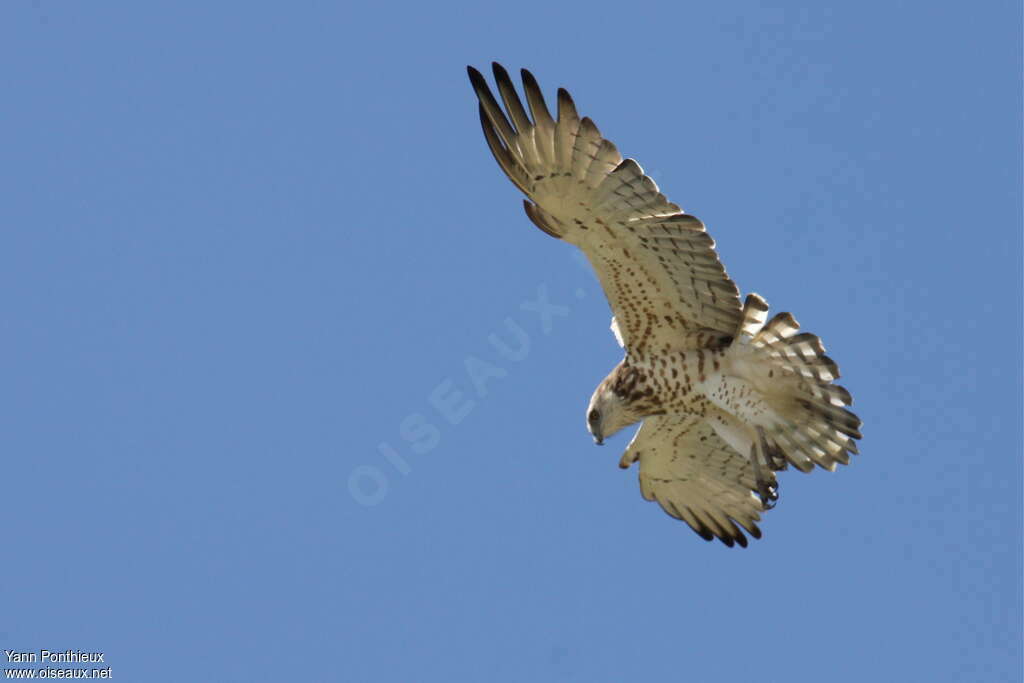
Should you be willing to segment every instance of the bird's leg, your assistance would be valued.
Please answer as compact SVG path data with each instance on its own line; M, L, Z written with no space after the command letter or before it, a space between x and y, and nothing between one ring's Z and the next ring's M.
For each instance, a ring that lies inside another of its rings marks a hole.
M763 427L757 425L756 429L761 451L764 456L764 460L768 467L772 472L776 472L788 469L788 462L784 454L777 444L768 440Z
M767 447L767 442L762 428L757 426L758 438L752 442L750 457L754 471L758 494L765 510L769 510L773 508L778 500L777 485L773 485L770 478L772 470L781 469L776 467L769 449Z
M771 470L776 472L788 469L789 464L782 451L776 447L766 450L768 458L768 463Z

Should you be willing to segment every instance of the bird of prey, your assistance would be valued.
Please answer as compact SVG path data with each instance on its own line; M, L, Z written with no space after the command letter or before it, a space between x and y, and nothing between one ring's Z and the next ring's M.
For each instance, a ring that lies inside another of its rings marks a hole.
M848 391L833 382L840 374L817 336L804 332L790 313L780 313L768 320L766 300L751 292L741 304L738 288L723 267L703 223L667 200L634 159L623 159L590 118L580 118L570 95L563 88L557 92L557 120L551 116L535 78L526 69L521 71L526 110L505 68L494 62L493 71L504 112L479 71L468 66L486 142L502 170L523 194L526 214L541 231L580 248L596 271L613 313L612 329L626 356L597 387L587 407L586 424L597 445L628 425L643 422L619 462L625 470L638 461L642 497L657 501L667 514L684 521L705 540L717 538L728 546L748 546L744 531L760 539L759 516L778 500L776 472L790 465L806 473L816 466L832 471L856 454L861 422L847 407L853 402Z

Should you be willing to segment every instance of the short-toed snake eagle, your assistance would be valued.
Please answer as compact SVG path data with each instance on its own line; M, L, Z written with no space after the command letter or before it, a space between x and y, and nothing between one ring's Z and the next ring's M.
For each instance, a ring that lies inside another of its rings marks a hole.
M802 333L790 313L779 313L766 323L768 306L760 296L750 293L741 305L738 288L726 273L702 222L669 201L633 159L624 159L589 118L580 118L567 91L558 89L557 120L551 117L535 78L526 70L521 71L528 112L504 68L495 63L493 69L504 112L478 70L467 68L479 102L480 119L488 146L505 173L527 197L524 204L527 215L543 232L581 248L595 270L613 311L612 328L626 355L594 392L587 409L587 427L598 444L624 427L643 421L619 463L625 469L638 461L641 493L708 540L716 537L727 545L748 545L742 529L757 539L762 535L756 523L777 498L776 472L790 464L806 473L816 466L831 470L857 452L861 421L845 407L853 402L847 390L833 383L840 373L815 335Z

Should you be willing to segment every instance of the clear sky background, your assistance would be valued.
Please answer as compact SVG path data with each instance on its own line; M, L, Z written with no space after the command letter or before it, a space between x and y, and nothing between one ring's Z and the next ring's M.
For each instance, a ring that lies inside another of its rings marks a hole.
M116 679L127 681L1014 681L1021 676L1021 10L1018 2L594 3L57 3L4 2L0 15L3 105L0 109L0 288L3 292L0 649L102 651ZM583 416L592 389L621 357L598 284L572 251L534 228L485 146L464 66L493 61L533 70L549 98L563 85L625 155L637 158L670 198L705 221L742 293L756 291L824 339L865 423L861 455L841 472L784 473L779 506L763 522L764 538L743 551L705 542L640 496L635 472L616 468L628 432L595 449ZM542 296L564 309L547 324L530 306Z

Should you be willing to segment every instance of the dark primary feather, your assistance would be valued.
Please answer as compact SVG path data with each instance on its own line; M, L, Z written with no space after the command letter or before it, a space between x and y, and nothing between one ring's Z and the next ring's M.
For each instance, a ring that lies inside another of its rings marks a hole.
M593 265L616 316L626 349L669 348L687 338L679 333L705 329L725 335L734 335L742 317L737 288L721 264L702 222L668 201L635 161L622 158L613 142L604 138L591 118L580 117L567 90L557 90L557 120L552 117L536 80L525 68L521 73L527 107L523 103L507 71L498 64L492 66L500 104L480 72L468 66L469 77L480 104L480 118L486 141L501 169L531 201L525 210L533 223L545 233L578 245Z

